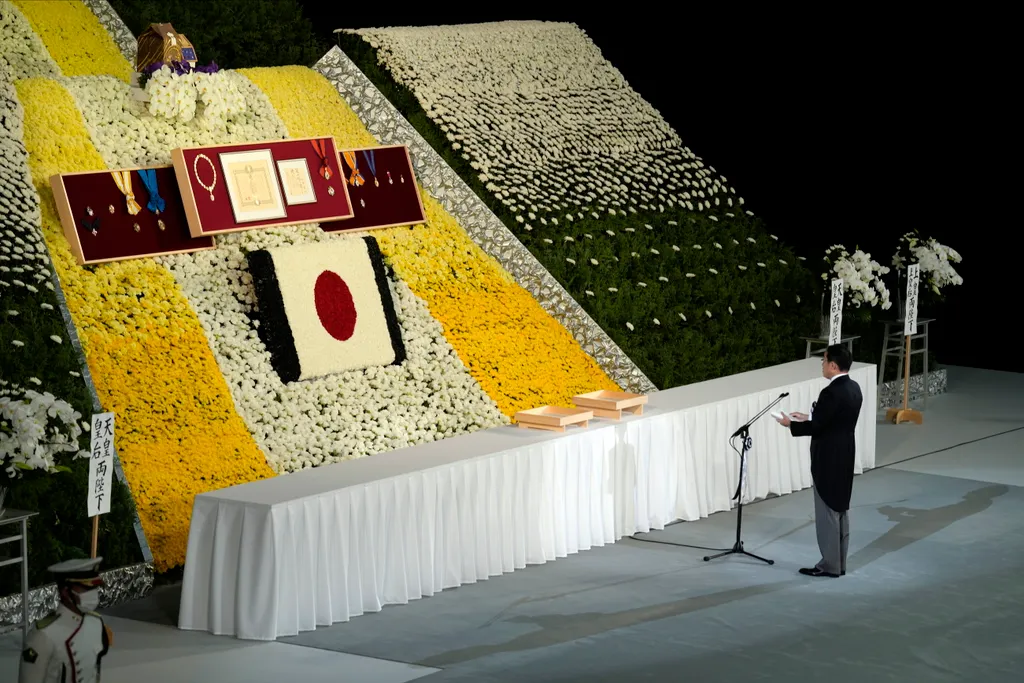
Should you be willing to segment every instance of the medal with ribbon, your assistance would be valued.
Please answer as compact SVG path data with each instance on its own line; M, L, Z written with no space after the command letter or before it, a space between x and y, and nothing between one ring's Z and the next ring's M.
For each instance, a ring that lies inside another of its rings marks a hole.
M155 169L140 169L138 173L149 195L149 199L147 207L151 212L158 215L165 210L166 202L159 194Z
M370 173L373 177L375 186L379 188L379 180L377 179L375 159L375 154L374 150L364 150L363 154L366 160Z
M141 207L136 201L131 179L131 171L115 171L111 173L117 186L126 199L127 212L131 215L136 215L141 211Z
M333 175L333 172L327 159L327 155L326 140L311 140L311 143L320 161L319 174L326 180L330 180Z
M345 160L352 170L352 173L348 181L352 186L358 187L363 185L365 181L358 167L356 153L352 151L346 151L342 153Z

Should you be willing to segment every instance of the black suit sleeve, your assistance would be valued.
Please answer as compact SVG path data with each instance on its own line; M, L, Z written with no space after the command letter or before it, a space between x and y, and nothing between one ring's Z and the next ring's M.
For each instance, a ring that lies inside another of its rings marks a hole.
M840 411L841 401L827 388L820 396L810 420L803 422L791 422L790 428L792 436L819 436L828 430L832 425Z

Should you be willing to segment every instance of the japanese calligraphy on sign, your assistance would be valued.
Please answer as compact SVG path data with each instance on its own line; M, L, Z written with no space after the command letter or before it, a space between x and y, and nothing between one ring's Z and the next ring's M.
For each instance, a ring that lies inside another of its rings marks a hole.
M841 330L844 288L842 279L833 279L831 285L831 295L829 321L829 345L840 344L841 336Z
M917 333L918 300L918 296L920 273L920 264L914 264L907 267L907 282L906 303L904 325L904 334L909 336Z
M114 460L114 413L104 413L92 415L89 477L88 484L88 517L109 513Z

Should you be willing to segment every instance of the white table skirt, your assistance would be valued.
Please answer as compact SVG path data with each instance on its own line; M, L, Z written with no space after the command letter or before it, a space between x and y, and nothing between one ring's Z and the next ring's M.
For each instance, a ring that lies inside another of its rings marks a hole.
M823 386L819 359L810 359L651 394L645 414L617 422L594 420L589 428L558 434L503 427L199 495L193 507L178 626L254 640L270 640L346 620L352 617L605 544L634 533L658 529L677 519L694 520L731 507L739 470L739 459L728 445L730 434L783 391L791 392L779 408L807 412ZM767 416L753 426L748 499L783 494L811 486L808 438L794 438ZM864 404L857 430L857 473L875 466L875 366L856 363L850 375L863 388Z

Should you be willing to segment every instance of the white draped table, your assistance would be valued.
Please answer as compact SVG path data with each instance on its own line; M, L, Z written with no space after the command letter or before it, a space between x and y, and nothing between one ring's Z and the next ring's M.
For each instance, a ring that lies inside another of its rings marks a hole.
M178 627L265 641L342 621L369 612L613 542L626 535L662 528L673 520L694 520L731 507L739 470L738 456L728 445L728 436L782 392L790 392L780 409L807 412L826 381L820 377L820 359L807 359L651 394L643 416L629 416L620 422L594 420L587 429L571 428L565 434L501 427L198 495L193 507ZM752 427L753 448L749 468L749 499L785 494L811 486L808 438L796 439L767 416ZM849 374L863 389L864 402L857 430L857 473L875 466L875 366L857 363Z

